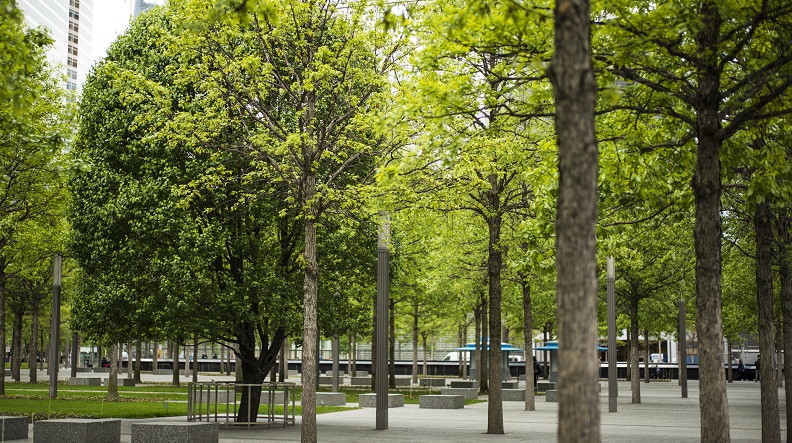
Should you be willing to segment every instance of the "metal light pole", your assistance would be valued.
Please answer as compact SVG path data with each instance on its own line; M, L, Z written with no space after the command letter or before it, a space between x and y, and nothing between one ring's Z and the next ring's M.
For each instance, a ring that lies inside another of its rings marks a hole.
M617 369L616 328L615 301L615 262L614 257L607 257L606 268L607 302L608 315L607 319L608 325L608 382L609 412L617 412L618 385L617 384Z
M382 212L382 225L378 237L377 301L376 305L377 319L377 354L375 387L376 399L376 430L383 430L388 429L388 393L387 389L388 379L387 375L388 325L389 290L389 254L390 232L390 219L388 214Z
M679 370L679 377L681 388L681 398L688 398L687 373L686 354L686 333L685 310L686 303L684 299L680 298L679 301L679 315L678 319L679 325L679 351L680 355Z
M57 386L59 363L60 327L60 299L62 275L62 256L57 253L53 255L53 288L52 311L50 341L49 376L49 399L57 399Z

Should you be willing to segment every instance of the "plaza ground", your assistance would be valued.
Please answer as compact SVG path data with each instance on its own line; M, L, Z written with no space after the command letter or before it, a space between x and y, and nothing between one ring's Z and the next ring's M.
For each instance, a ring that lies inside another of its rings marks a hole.
M317 415L319 441L351 443L360 442L539 442L546 443L556 441L558 403L547 403L544 396L537 396L536 411L525 411L523 402L503 402L505 435L486 435L488 403L480 403L453 410L420 409L417 405L389 409L389 429L375 431L376 409L369 408ZM603 380L600 398L602 442L700 442L698 381L688 381L688 398L681 398L681 391L677 381L655 381L641 384L642 404L631 404L629 382L619 381L618 413L608 413L607 381ZM761 442L760 384L749 381L735 382L727 385L732 442ZM266 428L262 427L249 428L235 427L220 429L220 442L296 442L300 440L300 416L296 426ZM131 442L130 429L132 423L158 421L187 421L183 416L140 420L122 419L122 442ZM778 389L782 437L786 435L784 389ZM172 377L143 374L143 381L168 382ZM200 374L200 381L231 379L213 374ZM101 376L106 378L108 374L84 374L79 376ZM68 369L59 374L68 378ZM46 374L42 373L39 380L47 380ZM189 381L183 376L181 382ZM293 377L288 381L299 381Z

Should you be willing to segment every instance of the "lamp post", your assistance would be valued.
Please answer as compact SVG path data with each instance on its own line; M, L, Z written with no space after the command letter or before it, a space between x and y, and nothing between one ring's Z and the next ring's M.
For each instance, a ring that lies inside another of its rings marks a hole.
M388 381L387 374L388 324L389 290L389 254L390 232L390 218L387 213L381 212L382 222L378 236L377 301L376 305L377 319L377 352L375 388L376 398L376 430L383 430L388 429L388 396L387 387Z
M608 382L609 404L609 412L617 412L617 400L618 396L617 373L616 325L615 306L615 262L614 257L607 257L606 268L607 302L608 314L607 320L608 324Z

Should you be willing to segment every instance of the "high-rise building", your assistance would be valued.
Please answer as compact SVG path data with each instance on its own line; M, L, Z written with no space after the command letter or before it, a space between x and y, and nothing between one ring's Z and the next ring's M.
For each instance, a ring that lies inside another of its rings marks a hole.
M55 42L48 52L48 59L55 64L63 66L67 75L66 90L78 90L81 86L92 63L93 17L93 0L18 0L18 5L24 13L27 24L31 27L43 27L49 30L50 35Z
M156 6L164 4L164 0L131 0L131 12L132 18L136 18L138 16L143 12Z

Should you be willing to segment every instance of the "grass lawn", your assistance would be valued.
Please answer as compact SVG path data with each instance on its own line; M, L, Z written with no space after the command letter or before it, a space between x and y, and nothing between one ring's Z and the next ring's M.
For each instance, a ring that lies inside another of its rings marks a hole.
M31 384L27 383L5 382L6 396L0 396L0 415L27 416L34 420L60 418L141 418L175 416L187 416L187 387L176 387L161 385L146 385L131 387L118 387L120 401L106 401L107 388L94 386L75 386L64 384L58 385L58 398L53 400L49 399L48 383ZM317 414L354 409L349 407L328 407L317 407ZM301 415L301 406L296 406L295 415ZM283 407L276 406L276 414L282 414ZM221 413L225 414L224 405L220 405ZM266 411L262 405L260 412Z

